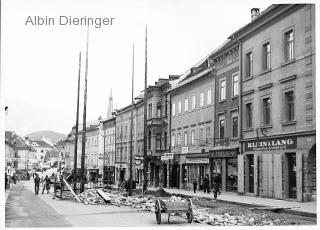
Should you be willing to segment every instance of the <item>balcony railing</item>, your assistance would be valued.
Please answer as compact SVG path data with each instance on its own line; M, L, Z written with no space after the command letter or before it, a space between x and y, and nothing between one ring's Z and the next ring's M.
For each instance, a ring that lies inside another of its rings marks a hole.
M228 138L214 138L214 145L215 147L224 146L229 146L230 144L230 139Z

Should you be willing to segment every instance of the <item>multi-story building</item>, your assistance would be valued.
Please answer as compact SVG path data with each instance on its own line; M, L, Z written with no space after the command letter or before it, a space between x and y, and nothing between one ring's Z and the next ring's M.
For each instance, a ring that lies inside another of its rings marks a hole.
M294 4L286 5L282 4L271 6L259 14L259 9L252 9L252 21L231 35L230 39L237 40L241 45L241 97L240 104L242 111L242 130L241 134L242 152L238 173L241 192L250 193L259 196L280 199L292 198L298 201L309 201L316 190L315 181L316 152L315 147L316 142L315 65L315 5L305 4Z
M116 123L115 122L116 118L112 116L112 118L101 120L100 124L99 147L99 161L103 161L99 165L99 171L103 172L103 179L106 183L110 184L114 184L115 182L115 158L116 160L115 153L115 127Z
M167 99L166 92L169 87L169 79L164 79L160 78L155 84L148 87L146 92L147 96L147 148L148 170L148 177L149 185L156 187L162 186L166 186L167 182L167 173L168 167L166 163L161 161L160 157L164 153L168 151L168 147L167 140L168 134L167 127L168 121L167 112L168 104Z
M214 97L215 83L213 67L206 58L205 60L194 66L184 74L180 78L168 91L168 97L170 104L170 109L171 113L168 128L170 135L171 152L174 156L170 163L170 187L189 188L195 178L202 190L203 185L203 179L206 174L210 174L209 151L214 147L213 143L214 133Z
M221 187L223 191L237 192L238 188L238 169L239 139L239 67L239 47L237 42L229 39L219 48L212 53L209 57L209 62L214 63L215 69L215 89L214 91L215 97L214 108L215 106L214 117L214 138L212 141L215 147L210 152L209 156L210 160L210 174L212 178L220 174L222 181ZM214 183L212 179L210 184Z

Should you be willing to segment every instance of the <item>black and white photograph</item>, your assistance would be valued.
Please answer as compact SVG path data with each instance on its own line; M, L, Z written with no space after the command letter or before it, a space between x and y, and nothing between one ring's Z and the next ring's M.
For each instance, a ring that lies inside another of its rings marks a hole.
M88 228L140 227L187 228L252 229L260 227L274 229L293 227L297 229L318 229L317 180L316 131L316 51L319 45L319 3L314 0L299 1L205 0L2 0L1 5L0 133L1 179L5 192L1 197L1 227L6 228Z

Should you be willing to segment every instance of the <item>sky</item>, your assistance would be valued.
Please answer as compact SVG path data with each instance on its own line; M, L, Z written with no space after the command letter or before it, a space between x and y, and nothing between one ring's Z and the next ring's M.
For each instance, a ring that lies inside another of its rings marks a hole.
M56 1L40 0L2 0L1 37L1 99L3 104L9 107L5 120L5 129L14 131L22 136L35 131L50 130L66 134L70 131L76 120L76 105L79 52L82 52L81 73L80 112L80 122L82 122L83 100L87 27L76 25L59 25L59 16L65 16L75 18L87 17L98 18L114 18L112 25L104 25L99 28L90 27L89 32L87 121L97 120L99 116L106 117L109 94L112 87L114 108L118 109L131 104L132 51L133 43L135 48L134 95L138 94L144 89L145 33L145 25L148 29L148 85L154 84L159 77L166 78L172 74L182 74L220 45L236 30L250 22L250 8L265 9L275 1L264 1L244 0L240 1L184 0L136 0L126 1L96 0ZM33 25L26 21L29 17L54 18L54 25Z

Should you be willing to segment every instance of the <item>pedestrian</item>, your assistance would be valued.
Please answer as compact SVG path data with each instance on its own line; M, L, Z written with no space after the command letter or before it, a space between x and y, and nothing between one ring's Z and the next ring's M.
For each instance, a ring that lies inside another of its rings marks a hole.
M219 192L219 196L221 194L220 189L222 180L221 175L222 174L217 174L214 178L214 184L215 182L214 191L214 198L216 199Z
M193 183L193 190L195 194L196 192L198 183L197 182L196 178L194 178Z
M35 184L35 195L38 195L40 182L40 178L39 178L38 174L35 174L34 182Z
M209 193L209 176L207 173L204 179L203 178L203 183L204 193L207 193L205 192Z
M47 191L47 195L49 193L51 180L50 179L48 176L47 174L43 181L43 187L42 194L44 194L44 190L46 189Z
M5 173L5 191L7 188L8 182L7 173Z

